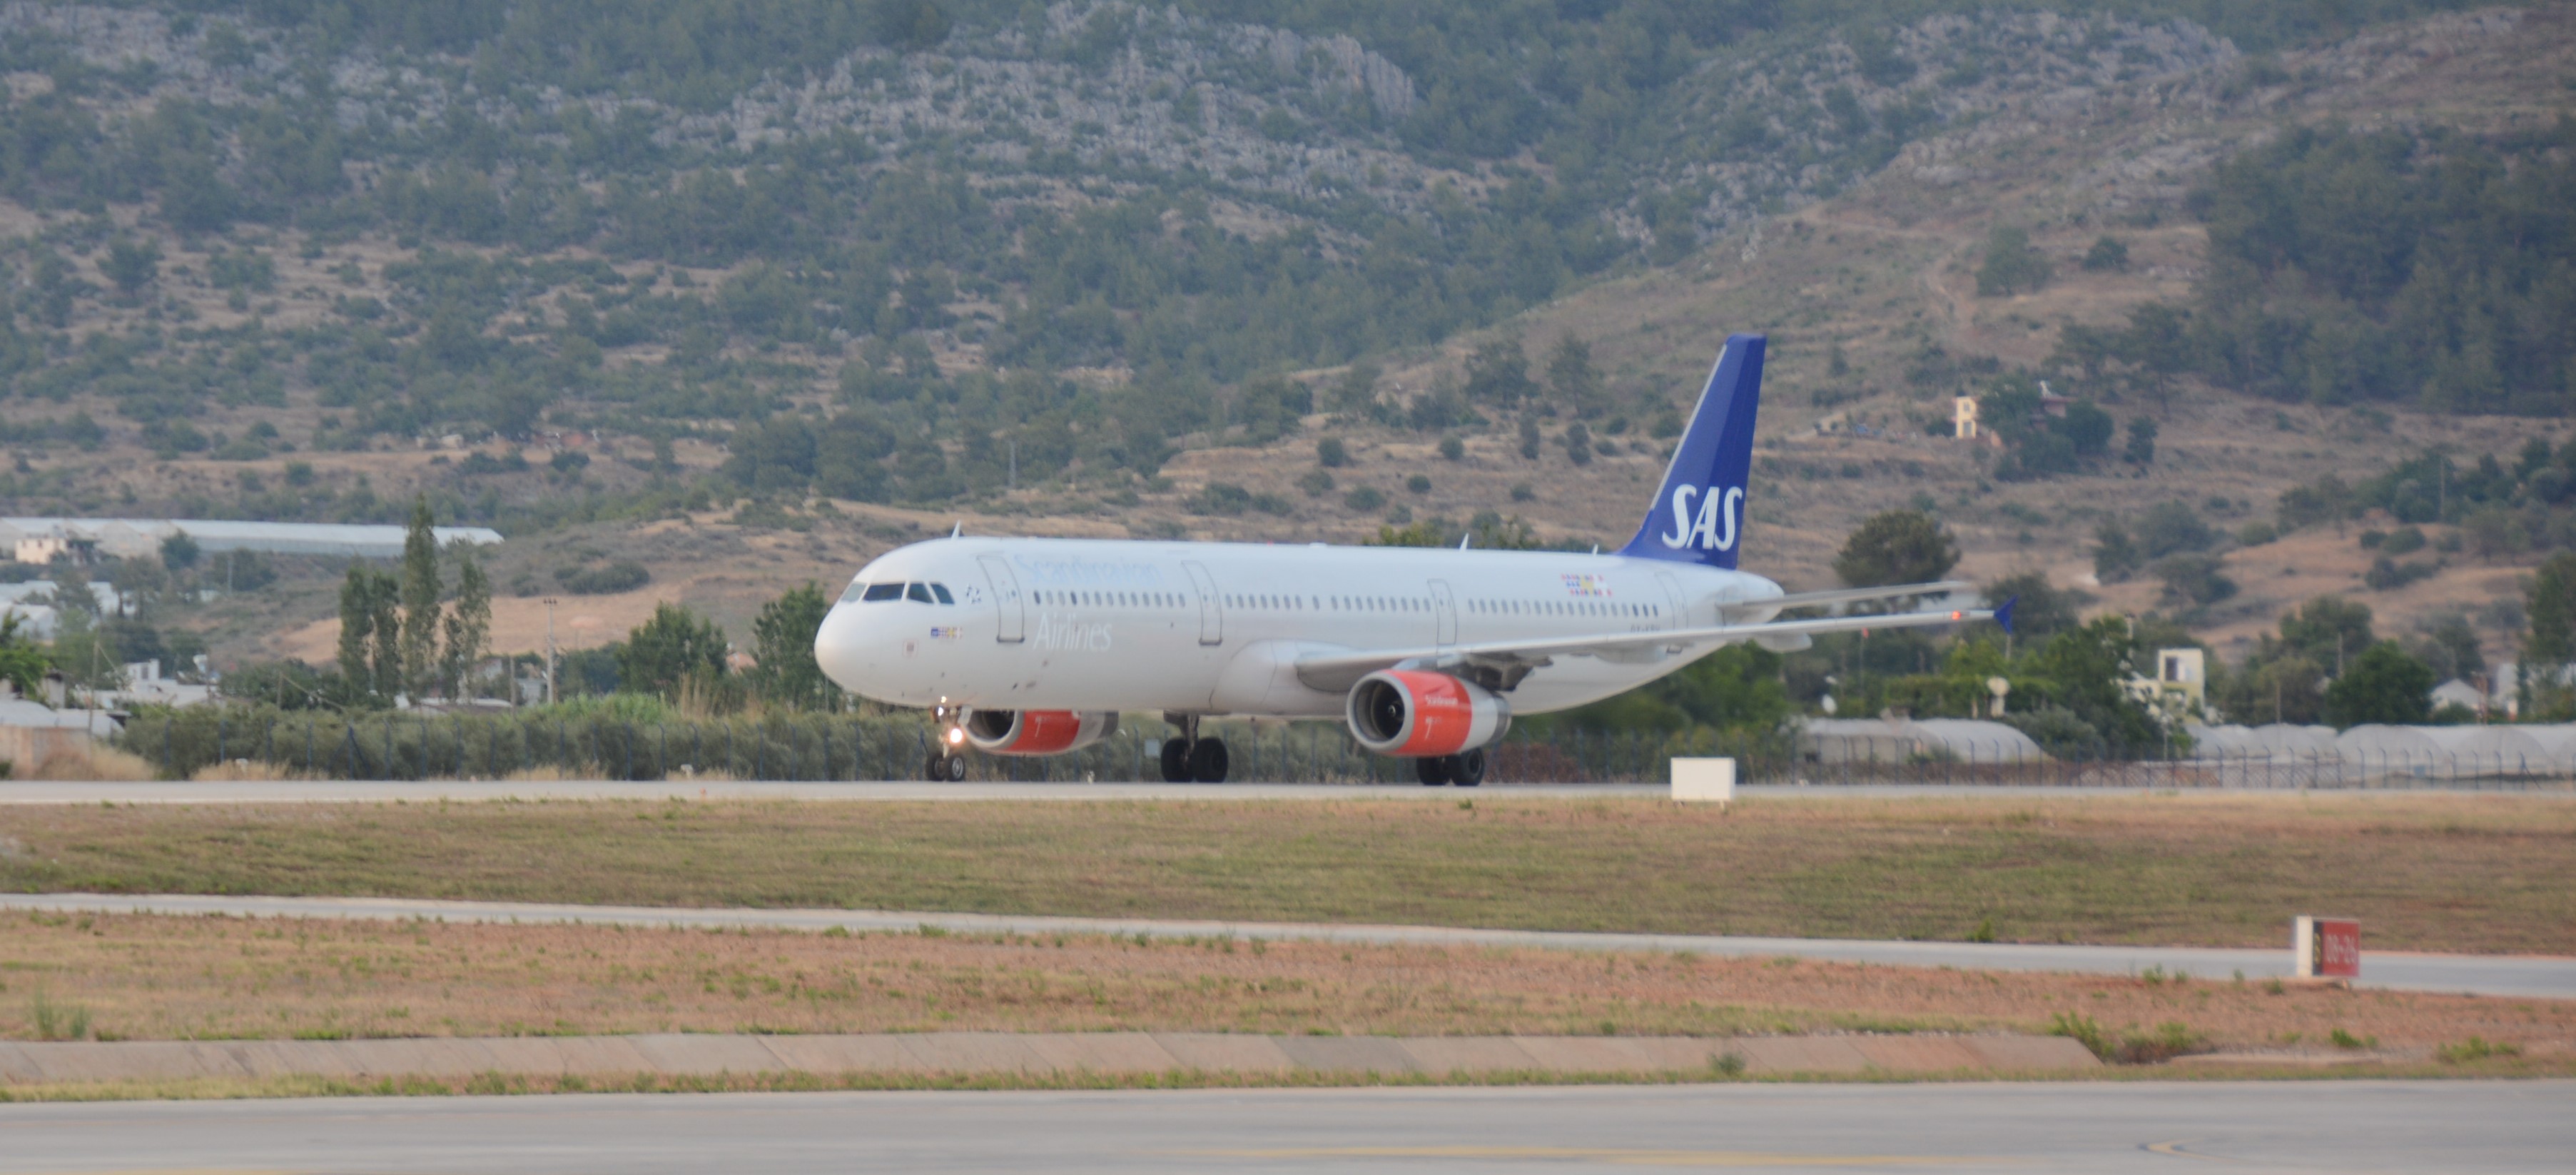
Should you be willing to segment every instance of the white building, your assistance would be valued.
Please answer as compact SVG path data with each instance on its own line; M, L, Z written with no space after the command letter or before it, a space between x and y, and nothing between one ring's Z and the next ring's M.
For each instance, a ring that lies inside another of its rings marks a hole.
M250 551L284 554L390 558L401 555L408 528L396 525L281 523L221 520L0 517L0 543L20 552L38 552L52 548L26 546L31 537L86 545L122 559L156 554L161 542L185 532L203 552ZM499 532L484 527L440 527L432 529L438 544L492 545L504 541ZM21 553L17 561L41 563L52 557L32 559Z

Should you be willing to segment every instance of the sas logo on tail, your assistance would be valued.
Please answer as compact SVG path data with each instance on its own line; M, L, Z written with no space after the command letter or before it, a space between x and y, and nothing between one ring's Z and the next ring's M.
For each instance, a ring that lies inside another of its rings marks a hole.
M1658 537L1665 547L1677 550L1694 547L1711 550L1733 550L1736 543L1744 490L1741 486L1703 488L1684 484L1675 488L1671 500L1673 531ZM1693 498L1699 498L1696 513L1693 508Z

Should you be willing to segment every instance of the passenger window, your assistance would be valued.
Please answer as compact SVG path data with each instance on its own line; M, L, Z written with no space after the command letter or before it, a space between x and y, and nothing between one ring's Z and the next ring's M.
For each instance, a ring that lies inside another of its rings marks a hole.
M932 583L930 587L938 603L945 605L953 605L955 600L950 591L944 584Z
M932 603L934 599L926 583L915 582L908 585L907 598L915 602Z
M867 586L862 598L866 602L881 602L900 599L903 595L904 585L900 583L881 583Z

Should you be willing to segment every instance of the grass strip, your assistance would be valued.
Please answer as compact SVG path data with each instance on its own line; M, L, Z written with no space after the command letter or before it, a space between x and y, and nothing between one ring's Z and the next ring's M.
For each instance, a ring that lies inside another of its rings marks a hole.
M1748 802L1724 810L1643 800L1468 797L1451 804L1345 802L841 805L753 802L13 807L0 811L0 887L10 890L372 896L687 906L826 907L1788 936L2225 946L2279 946L2295 912L2358 915L2373 949L2576 954L2576 801L2528 796L2181 796Z

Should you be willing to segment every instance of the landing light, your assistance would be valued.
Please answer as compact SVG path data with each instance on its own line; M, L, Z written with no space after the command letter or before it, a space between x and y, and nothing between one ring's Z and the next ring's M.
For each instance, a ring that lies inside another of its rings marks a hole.
M952 728L947 733L947 741L952 744L962 743L965 737L962 728Z

